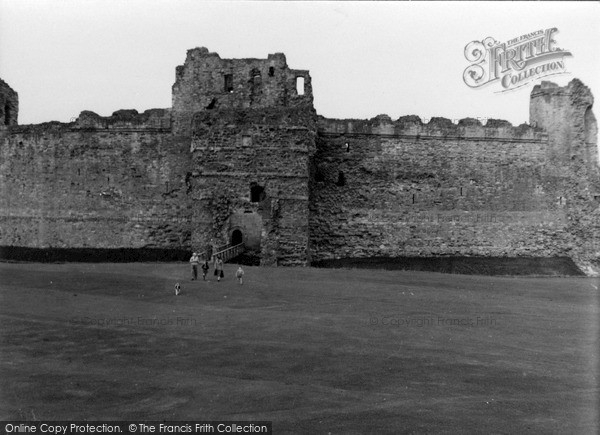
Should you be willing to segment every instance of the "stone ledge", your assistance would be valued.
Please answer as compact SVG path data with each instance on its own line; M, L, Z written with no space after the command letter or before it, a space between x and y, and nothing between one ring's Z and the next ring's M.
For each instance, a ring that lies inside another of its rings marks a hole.
M472 141L494 142L501 141L507 143L545 143L549 141L547 135L533 139L512 138L501 136L453 136L440 134L436 135L427 134L427 135L418 134L384 133L356 133L336 132L318 131L318 136L327 137L370 137L393 138L416 140L439 140Z
M254 177L259 176L262 178L304 178L308 179L310 174L304 174L302 175L298 174L263 172L202 172L197 176L202 177L222 177L226 176L231 177Z
M232 147L212 146L196 146L192 141L192 152L197 151L242 151L247 149L250 150L257 150L264 151L262 150L283 151L291 151L309 154L310 152L307 147L267 147L258 145L256 146L236 146Z

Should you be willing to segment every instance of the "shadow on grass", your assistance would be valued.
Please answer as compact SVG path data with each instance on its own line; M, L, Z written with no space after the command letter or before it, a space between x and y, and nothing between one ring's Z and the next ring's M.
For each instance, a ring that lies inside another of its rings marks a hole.
M188 261L191 256L192 252L187 250L167 249L156 249L142 248L138 249L130 248L109 249L89 248L47 248L43 249L23 247L4 246L0 248L0 260L31 262L93 262L97 263L108 262L116 263L123 262L161 262Z
M586 276L569 257L479 257L450 256L446 257L380 257L331 259L315 261L310 264L314 267L327 268L351 268L425 271L458 274L499 275L521 275L568 276Z
M426 271L456 274L501 275L586 276L569 257L482 257L446 256L444 257L379 257L328 259L311 262L311 266L321 268L349 268ZM0 260L9 261L36 262L93 262L97 263L108 262L161 262L188 261L193 252L186 250L171 249L131 248L107 249L91 248L37 248L2 246L0 250ZM231 263L258 267L261 258L253 252L248 252L227 261Z
M250 266L260 266L260 255L254 252L250 251L241 254L227 261L227 263L237 264L241 265Z

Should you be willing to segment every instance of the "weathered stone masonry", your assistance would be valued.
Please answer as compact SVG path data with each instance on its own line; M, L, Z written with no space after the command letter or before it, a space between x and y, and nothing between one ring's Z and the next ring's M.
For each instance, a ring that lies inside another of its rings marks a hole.
M3 142L0 165L0 239L3 245L48 248L90 247L95 248L158 248L190 244L189 209L185 179L186 169L189 165L189 143L180 141L170 134L169 110L153 110L140 115L132 111L121 111L108 118L102 118L89 112L82 113L77 122L69 124L52 123L37 125L11 127Z
M18 95L7 83L0 79L0 125L5 126L13 126L18 124Z
M199 250L210 244L224 244L233 240L236 230L241 233L247 246L260 254L262 264L307 264L310 258L309 245L309 162L315 149L316 130L310 77L307 71L289 69L284 54L272 54L265 60L251 59L225 60L203 48L188 51L185 65L177 67L177 80L173 87L173 113L175 134L191 135L192 189L192 245ZM299 93L298 81L301 77L304 83Z
M598 169L597 126L592 110L593 98L589 89L576 79L564 88L545 82L532 90L530 125L515 127L504 121L489 120L485 126L473 119L465 119L456 124L439 117L424 125L416 115L393 121L384 114L370 120L334 120L317 116L314 107L309 71L289 69L284 54L269 55L267 59L224 59L202 47L188 51L185 64L176 68L172 108L145 111L119 111L107 118L84 111L75 122L17 126L18 95L0 81L0 102L8 112L0 132L0 245L32 247L161 248L204 250L206 246L242 240L267 265L307 265L313 260L344 257L460 255L506 257L536 257L569 256L588 271L600 264L600 181Z
M233 232L238 229L245 235L248 247L260 251L262 264L304 264L308 261L309 219L309 160L314 151L314 117L312 112L301 109L291 109L282 114L278 109L250 109L243 112L225 109L215 113L204 113L194 119L195 135L192 141L194 171L194 210L193 225L195 229L193 242L199 245L219 234L221 242L231 240ZM253 190L257 192L257 197L253 198Z

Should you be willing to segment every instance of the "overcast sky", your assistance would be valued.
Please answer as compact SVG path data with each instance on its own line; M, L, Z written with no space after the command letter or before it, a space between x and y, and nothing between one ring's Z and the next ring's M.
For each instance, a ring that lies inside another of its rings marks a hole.
M453 119L471 117L507 119L516 125L528 121L528 103L530 90L539 80L512 92L498 93L503 88L497 83L477 89L469 88L463 80L463 72L470 64L464 56L465 45L490 36L501 43L541 29L558 28L554 38L558 47L569 50L573 56L565 58L566 74L545 78L564 86L576 76L600 96L600 4L596 2L463 2L220 2L137 0L88 1L76 0L0 0L0 76L20 94L19 124L36 123L54 120L67 122L85 109L106 116L119 109L167 108L171 106L171 92L176 66L184 62L187 49L203 46L225 58L266 58L269 53L284 52L290 68L310 70L313 83L314 103L319 115L338 118L369 118L385 113L396 119L401 116L415 114L423 118L442 116Z

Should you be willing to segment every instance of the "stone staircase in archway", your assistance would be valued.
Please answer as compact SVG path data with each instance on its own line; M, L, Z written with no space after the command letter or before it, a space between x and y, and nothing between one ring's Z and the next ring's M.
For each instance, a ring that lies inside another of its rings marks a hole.
M234 245L230 244L219 247L213 254L211 258L211 262L215 262L214 261L218 255L225 263L229 260L238 256L246 251L246 247L245 247L244 243Z

